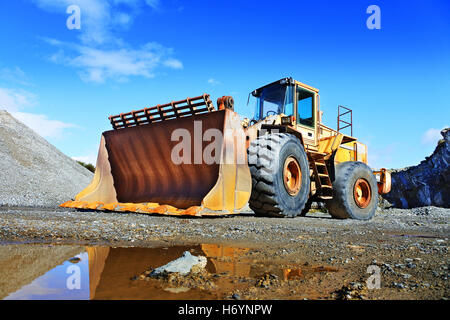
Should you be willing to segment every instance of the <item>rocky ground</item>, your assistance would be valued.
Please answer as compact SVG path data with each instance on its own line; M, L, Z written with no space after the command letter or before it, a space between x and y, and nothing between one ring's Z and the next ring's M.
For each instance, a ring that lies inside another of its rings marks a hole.
M311 212L305 217L289 218L261 218L248 214L236 216L215 218L181 218L165 216L68 210L59 208L48 209L36 208L0 207L0 238L3 244L16 242L97 245L115 247L127 246L140 247L168 247L180 245L217 244L251 249L240 257L253 267L267 268L258 281L252 280L248 283L241 279L234 279L236 285L223 290L220 298L261 298L300 299L305 298L348 299L449 299L449 267L450 209L427 207L412 209L394 209L378 210L376 216L371 221L337 220L322 212ZM302 268L318 275L293 281L282 279L270 270L274 266L284 266L288 268ZM381 289L368 289L366 281L371 275L366 271L370 265L379 267L381 272Z

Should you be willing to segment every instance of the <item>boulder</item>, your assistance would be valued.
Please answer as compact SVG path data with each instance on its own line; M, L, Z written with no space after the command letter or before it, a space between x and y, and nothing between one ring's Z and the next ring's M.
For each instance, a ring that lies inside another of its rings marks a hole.
M207 262L207 258L203 256L195 256L191 255L188 251L185 251L181 257L153 270L150 274L150 276L157 276L172 273L178 273L181 275L186 275L191 272L200 271L206 267Z

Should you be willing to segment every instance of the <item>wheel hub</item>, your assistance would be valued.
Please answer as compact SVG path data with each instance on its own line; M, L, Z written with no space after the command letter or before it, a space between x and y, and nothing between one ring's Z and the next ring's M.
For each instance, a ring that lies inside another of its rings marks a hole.
M371 200L371 189L369 183L364 179L360 178L355 182L354 189L354 200L358 207L362 208L366 208L369 204Z
M295 196L300 191L301 185L302 175L300 167L297 160L291 156L286 159L284 166L283 177L284 185L287 191L291 196Z

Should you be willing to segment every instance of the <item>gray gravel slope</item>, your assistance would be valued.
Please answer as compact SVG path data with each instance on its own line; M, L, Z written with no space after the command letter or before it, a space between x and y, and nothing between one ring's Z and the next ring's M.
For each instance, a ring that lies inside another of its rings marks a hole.
M88 185L93 177L92 173L65 155L39 135L5 111L0 110L0 205L19 206L32 206L53 207L73 198L79 192Z

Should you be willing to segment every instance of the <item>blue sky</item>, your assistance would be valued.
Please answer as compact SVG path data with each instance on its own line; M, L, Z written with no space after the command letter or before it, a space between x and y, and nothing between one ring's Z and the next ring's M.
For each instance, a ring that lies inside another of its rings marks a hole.
M207 93L211 94L214 102L221 95L233 95L237 111L243 116L253 116L253 105L246 106L248 91L288 75L319 89L325 124L336 128L337 108L339 104L352 108L354 113L354 135L369 146L369 164L375 167L397 168L417 164L433 151L442 128L450 124L450 1L377 1L249 1L113 0L18 0L0 2L0 109L5 109L30 126L69 156L95 163L101 131L110 130L109 115ZM69 30L65 23L70 16L65 10L74 3L81 9L81 30ZM365 22L371 14L365 13L369 5L378 5L381 11L381 30L369 30Z

